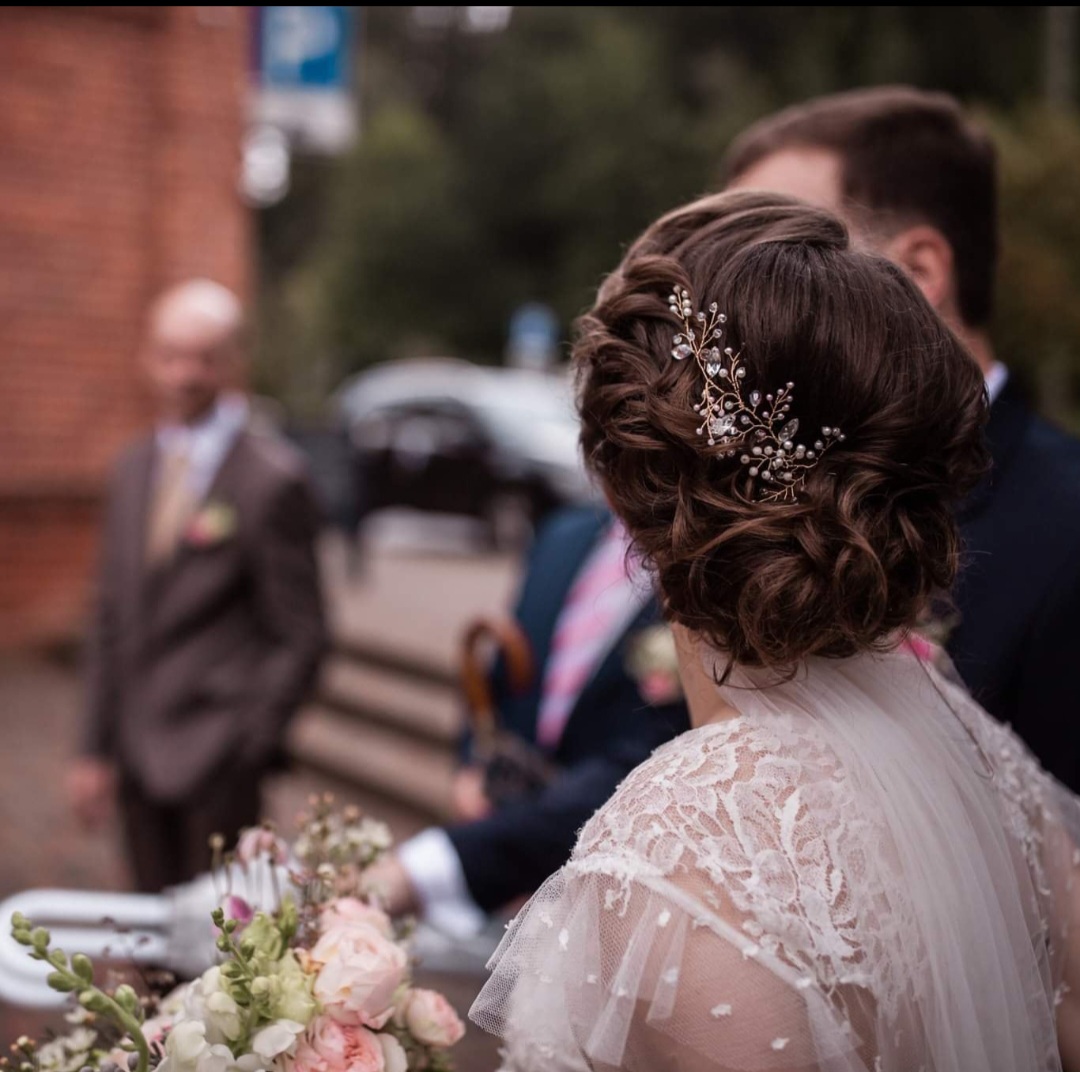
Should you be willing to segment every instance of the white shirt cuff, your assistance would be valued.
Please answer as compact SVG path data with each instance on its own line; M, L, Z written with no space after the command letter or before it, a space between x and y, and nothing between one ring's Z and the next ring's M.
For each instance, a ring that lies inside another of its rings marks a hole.
M440 828L429 828L402 844L397 851L397 859L407 874L421 904L425 921L433 927L456 939L463 940L474 937L484 929L487 917L471 898L459 858L447 834Z

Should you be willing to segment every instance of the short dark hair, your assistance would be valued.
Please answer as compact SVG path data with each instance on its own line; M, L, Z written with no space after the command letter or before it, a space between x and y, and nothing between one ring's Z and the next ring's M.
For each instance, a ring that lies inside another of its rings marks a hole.
M998 245L996 150L990 138L950 95L902 86L880 86L816 98L764 118L741 134L730 147L723 162L726 181L733 180L764 158L783 149L814 147L836 152L842 163L842 195L856 211L864 211L867 225L894 229L920 221L939 229L953 249L959 309L963 321L971 327L984 327L992 316Z
M779 195L734 191L703 199L666 215L640 236L602 287L594 308L580 320L574 354L579 380L583 452L637 547L656 570L668 616L709 639L737 663L788 668L810 655L841 657L895 643L895 631L913 627L933 595L951 588L960 548L953 507L985 470L981 432L987 411L983 378L976 363L900 268L877 254L851 248L844 224L827 212ZM763 393L791 380L794 412L805 429L841 426L846 436L812 467L794 502L759 502L747 467L699 435L702 376L696 362L671 359L678 324L667 303L674 286L688 289L698 310L716 302L727 315L724 338L743 355L747 389Z

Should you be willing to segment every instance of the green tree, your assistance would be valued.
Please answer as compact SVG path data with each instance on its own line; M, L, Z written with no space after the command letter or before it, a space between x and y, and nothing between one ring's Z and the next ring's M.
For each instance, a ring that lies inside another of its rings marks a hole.
M1080 124L1075 115L1027 106L1010 117L991 119L1002 165L1002 253L995 335L1002 357L1029 379L1044 410L1061 421L1075 421L1076 386L1080 378L1080 210Z
M1039 112L1044 12L1031 7L515 7L510 28L498 34L468 34L454 18L435 28L419 26L409 7L365 7L361 71L362 137L352 153L337 162L299 161L294 194L262 218L261 384L272 392L312 407L347 373L367 364L412 354L451 354L488 362L501 359L508 319L518 303L539 299L554 306L568 338L570 326L629 241L656 215L716 185L722 152L733 134L762 114L807 96L866 84L901 81L948 90L988 111L1002 147L1005 239L998 339L1008 360L1024 365L1045 395L1068 406L1073 368L1080 366L1080 324L1072 302L1080 269L1079 138L1073 119Z

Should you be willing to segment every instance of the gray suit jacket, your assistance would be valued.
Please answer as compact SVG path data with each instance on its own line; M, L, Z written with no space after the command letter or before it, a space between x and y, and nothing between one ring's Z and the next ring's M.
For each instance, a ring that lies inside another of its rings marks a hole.
M186 533L170 561L147 568L144 552L155 450L152 436L137 442L118 462L110 489L96 609L87 653L88 700L83 751L111 759L153 799L179 803L196 795L209 778L228 775L226 768L238 765L258 772L278 757L284 731L313 679L326 640L314 546L319 518L300 457L281 441L244 431L235 440L205 498L218 522L215 532L196 541Z

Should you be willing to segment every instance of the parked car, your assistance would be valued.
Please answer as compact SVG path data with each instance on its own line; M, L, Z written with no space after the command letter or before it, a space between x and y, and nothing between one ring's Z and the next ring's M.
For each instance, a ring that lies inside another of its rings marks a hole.
M347 380L336 394L336 408L348 431L358 478L358 522L389 506L477 517L490 544L498 548L519 547L539 520L558 505L589 500L594 494L582 468L578 447L578 420L573 406L571 384L566 375L477 366L452 359L400 361L377 367Z

